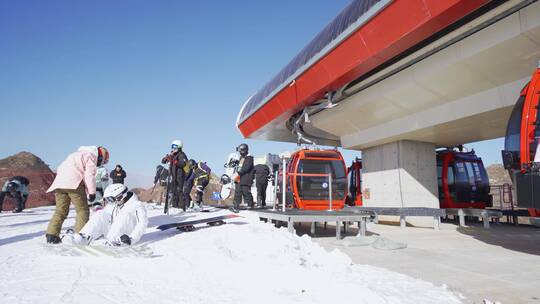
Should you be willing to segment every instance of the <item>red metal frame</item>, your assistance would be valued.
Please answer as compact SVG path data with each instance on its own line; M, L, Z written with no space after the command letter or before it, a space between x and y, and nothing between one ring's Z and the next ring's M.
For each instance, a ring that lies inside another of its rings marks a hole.
M444 198L439 200L441 208L477 208L482 209L486 208L486 203L482 202L466 202L457 202L453 200L449 190L448 181L448 169L451 163L455 162L455 153L449 150L439 154L438 157L442 158L443 163L442 170L442 181L444 196ZM473 162L482 163L482 160L472 161Z
M337 46L278 93L246 120L237 126L244 137L257 137L272 129L276 123L282 123L295 113L314 102L323 98L326 92L335 90L371 71L377 67L409 49L434 34L442 30L490 2L492 0L395 0L369 21Z
M523 89L520 95L525 97L522 114L520 138L520 158L522 169L533 161L530 150L531 145L535 139L536 123L538 111L537 107L539 103L540 95L540 68L537 68L531 78L531 80L527 86Z
M537 68L533 74L530 81L522 91L520 96L525 96L522 113L520 139L520 161L522 170L527 166L531 164L534 156L532 156L530 148L535 140L536 123L538 112L538 108L540 100L540 68ZM540 210L534 209L529 209L530 216L540 216Z
M300 160L308 159L313 160L332 161L337 160L341 161L347 174L347 169L342 155L339 151L331 150L317 150L316 152L326 156L324 157L319 157L307 156L306 153L312 152L315 150L303 149L297 151L292 154L287 169L287 183L291 188L293 194L295 207L296 208L308 210L329 210L329 203L327 199L321 200L307 200L299 198L299 190L296 177L299 176L326 176L326 174L301 174L297 173ZM345 189L345 194L343 199L333 199L332 206L332 210L338 210L344 208L347 195L347 189Z

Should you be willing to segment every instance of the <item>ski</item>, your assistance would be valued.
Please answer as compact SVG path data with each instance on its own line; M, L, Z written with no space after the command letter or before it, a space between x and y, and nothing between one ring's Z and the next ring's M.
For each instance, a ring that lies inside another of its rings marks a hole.
M233 214L226 215L215 217L196 220L184 222L180 222L161 225L156 228L162 231L167 230L172 228L176 228L182 230L190 230L194 225L201 224L215 225L217 223L223 224L225 219L229 219L241 217L240 215Z

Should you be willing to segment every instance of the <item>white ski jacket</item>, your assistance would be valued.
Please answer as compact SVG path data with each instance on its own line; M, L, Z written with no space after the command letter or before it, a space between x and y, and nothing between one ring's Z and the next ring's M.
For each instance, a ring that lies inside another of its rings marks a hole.
M131 238L132 245L138 242L145 232L148 222L147 212L145 207L135 194L129 192L132 196L127 202L120 206L113 204L109 204L103 209L94 214L80 232L82 234L88 236L92 239L96 239L103 235L109 242L120 242L120 237L125 234Z

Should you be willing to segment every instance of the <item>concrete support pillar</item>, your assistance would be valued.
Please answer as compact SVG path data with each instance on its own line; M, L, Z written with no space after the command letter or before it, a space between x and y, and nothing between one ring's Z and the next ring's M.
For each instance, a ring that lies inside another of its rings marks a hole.
M364 204L369 207L420 207L439 208L435 144L402 140L366 149L362 151L363 166L362 173ZM427 217L407 217L407 221L413 225L431 227L434 219ZM381 217L381 220L399 221L399 218Z

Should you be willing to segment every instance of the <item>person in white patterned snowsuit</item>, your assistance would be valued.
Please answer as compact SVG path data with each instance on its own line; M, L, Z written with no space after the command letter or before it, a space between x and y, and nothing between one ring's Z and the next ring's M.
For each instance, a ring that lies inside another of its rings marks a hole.
M78 244L88 244L94 240L104 236L108 244L113 246L132 245L138 242L145 232L148 222L147 212L144 205L133 192L128 191L127 187L122 184L112 184L105 189L104 198L107 202L106 207L94 214L78 234L73 234L73 243Z
M109 175L108 170L103 166L101 166L97 168L96 175L96 197L93 202L89 202L94 208L99 209L104 205L103 199L104 195L104 190L108 187L109 183Z

